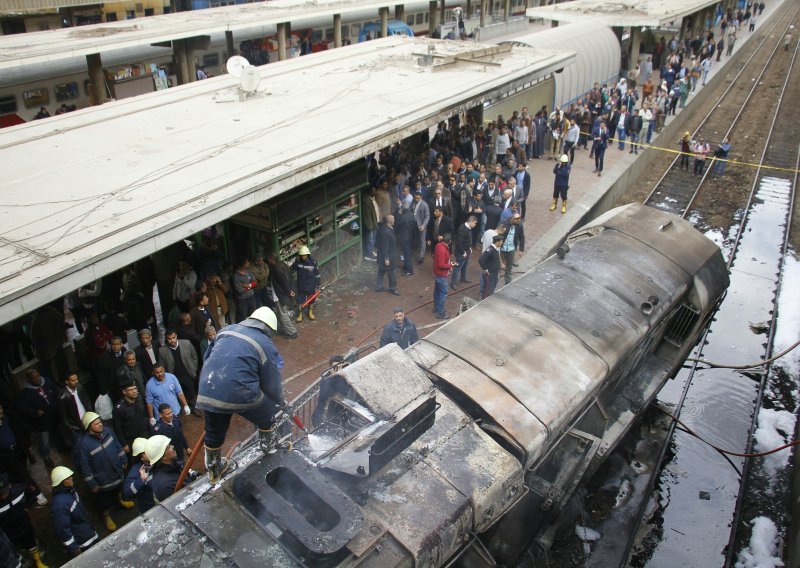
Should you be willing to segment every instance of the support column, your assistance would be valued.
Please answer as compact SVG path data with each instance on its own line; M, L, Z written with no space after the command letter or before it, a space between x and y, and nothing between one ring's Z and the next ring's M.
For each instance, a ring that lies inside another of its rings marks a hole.
M286 59L286 23L279 23L277 26L278 52L278 58L280 62Z
M511 11L511 0L504 0L503 11L503 21L506 22L509 20Z
M339 14L334 14L333 23L334 21L334 47L338 48L342 46L342 38L341 15Z
M385 7L379 10L381 25L381 37L383 38L388 37L388 20L389 8Z
M638 61L640 51L639 46L641 39L641 28L637 26L631 27L629 56L628 69L634 69Z
M233 36L233 31L225 31L226 45L226 50L229 58L237 54L234 47Z
M488 9L488 0L480 0L480 27L482 28L486 26L486 13Z
M465 19L469 19L472 15L472 8L473 4L472 4L471 0L467 0L466 5L466 10Z
M428 35L432 35L436 29L437 7L437 0L429 0L429 26Z
M94 105L100 105L108 100L106 89L105 78L102 65L101 55L99 54L90 54L86 56L89 77L92 85Z
M443 24L446 22L445 15L446 4L445 0L440 0L439 13L438 22L439 24Z
M174 56L176 63L176 72L178 85L190 83L188 63L186 57L185 40L174 40L172 43Z
M683 17L682 19L680 32L679 37L679 44L681 47L684 43L688 29L689 18Z
M196 68L196 64L194 56L194 51L193 38L190 38L184 41L184 48L186 52L187 71L189 79L189 82L193 82L197 81Z
M404 4L397 4L394 9L395 19L402 22L405 22L405 13Z

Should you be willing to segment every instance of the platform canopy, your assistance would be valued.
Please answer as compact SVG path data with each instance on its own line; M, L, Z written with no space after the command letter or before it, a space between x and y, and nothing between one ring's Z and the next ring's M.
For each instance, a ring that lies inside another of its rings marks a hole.
M325 22L332 27L334 14L340 14L344 22L373 17L378 21L380 8L393 8L395 3L371 0L272 0L268 2L261 2L182 12L114 22L38 32L0 36L0 71L25 65L55 61L132 47L136 47L229 31L235 33L260 32L262 36L274 33L278 23L292 22L294 28L309 27ZM407 11L428 6L428 2L416 0L404 4Z
M240 102L237 78L226 75L0 130L0 161L3 165L0 197L0 324L16 318L83 285L283 193L445 120L559 71L574 60L574 52L394 36L258 67L262 78L257 91ZM419 66L419 59L430 52L434 66Z
M591 0L572 0L572 1L526 9L526 15L530 18L535 18L560 22L574 22L590 19L596 20L610 27L658 27L672 24L679 25L682 18L718 4L718 0L633 0L629 1Z

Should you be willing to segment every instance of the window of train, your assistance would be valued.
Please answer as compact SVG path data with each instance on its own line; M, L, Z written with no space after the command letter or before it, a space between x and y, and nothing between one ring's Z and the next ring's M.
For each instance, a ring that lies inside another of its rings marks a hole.
M154 9L152 8L146 8L144 11L144 13L145 17L154 15Z
M115 12L109 12L105 14L106 20L108 22L113 22L117 21L117 13Z
M136 15L134 10L127 10L126 13L126 19L135 19Z
M334 32L333 28L326 28L325 31L325 37L326 41L333 41L334 37Z
M18 110L16 99L14 95L4 95L0 97L0 114L4 114L13 113Z
M406 20L407 25L410 27L414 25L415 23L415 19L414 15L409 15Z
M219 54L215 52L211 53L204 54L202 59L202 63L204 67L211 67L219 65Z
M315 43L321 41L323 36L322 35L322 30L318 30L318 29L313 31L311 41Z
M361 24L352 24L351 27L352 33L352 37L358 37L359 34L361 30Z
M420 25L424 23L425 20L426 22L425 14L423 13L419 13L417 14L416 15L416 25Z

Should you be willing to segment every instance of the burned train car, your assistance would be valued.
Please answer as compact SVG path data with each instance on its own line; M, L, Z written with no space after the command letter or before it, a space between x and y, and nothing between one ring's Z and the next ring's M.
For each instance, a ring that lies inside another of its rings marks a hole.
M571 235L558 253L405 351L391 344L325 376L294 403L306 420L309 433L294 430L294 450L263 456L254 446L239 453L240 468L214 488L201 479L132 522L75 561L82 566L326 566L401 567L513 565L529 546L547 548L548 528L578 484L592 474L666 382L682 364L714 312L728 285L726 266L718 247L677 217L637 204L614 209Z

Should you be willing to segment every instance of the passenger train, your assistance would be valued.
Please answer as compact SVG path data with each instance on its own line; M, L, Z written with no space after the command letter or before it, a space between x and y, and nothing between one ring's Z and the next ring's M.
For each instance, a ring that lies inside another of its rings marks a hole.
M91 105L88 73L84 56L67 61L5 70L0 81L0 128L33 119L41 106L46 107L52 115L62 104L80 109ZM102 55L104 67L109 73L111 83L117 75L122 82L161 69L173 86L178 83L172 72L172 53L170 48L143 46L107 52ZM277 40L275 26L264 26L248 32L236 33L237 49L256 66L277 60ZM289 44L289 56L299 56L301 44L306 38L310 40L312 53L333 48L334 34L332 20L319 18L294 23ZM207 49L194 51L195 60L212 76L224 73L224 65L230 54L227 53L224 33L214 33ZM415 35L426 35L429 28L428 2L407 2L405 6L404 22L412 29ZM380 20L373 11L364 10L352 14L342 25L343 42L356 43L364 26ZM460 0L447 0L444 21L449 22L465 12ZM525 12L525 0L512 0L512 16L521 17ZM495 2L491 16L502 18L502 2ZM108 89L110 97L116 94L111 85Z
M718 247L680 218L636 203L611 210L570 235L554 255L407 349L391 344L325 374L292 404L309 430L293 429L294 448L266 456L253 446L237 452L240 467L214 488L203 478L162 502L72 562L76 566L360 566L365 567L514 566L523 554L545 554L554 520L579 485L594 473L665 383L679 369L713 315L729 284L726 264Z

